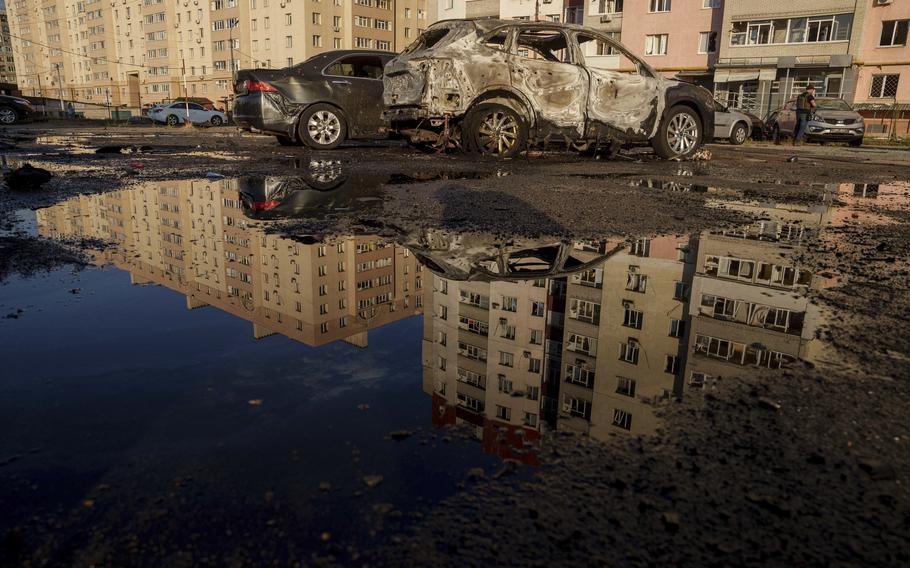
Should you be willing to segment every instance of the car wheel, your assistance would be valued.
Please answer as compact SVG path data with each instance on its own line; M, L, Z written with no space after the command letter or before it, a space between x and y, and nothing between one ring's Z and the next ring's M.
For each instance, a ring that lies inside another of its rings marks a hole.
M347 129L346 121L338 108L325 104L316 104L307 109L300 118L298 126L298 136L309 148L326 150L336 148L344 141Z
M179 123L179 119L176 115L170 114L166 119L166 124L169 126L177 126Z
M0 124L6 124L4 125L14 124L18 119L18 113L12 108L3 106L5 107L0 107Z
M661 124L657 134L652 141L652 145L658 155L665 159L676 158L686 158L695 153L702 144L701 128L701 121L695 111L685 106L677 106L670 109L670 110Z
M852 140L849 142L849 146L852 147L860 147L863 143L863 138L859 138L859 139Z
M224 120L219 116L216 115L212 117L210 121L212 126L216 127L221 126L224 122Z
M748 134L746 125L740 122L735 125L731 133L730 139L730 143L734 145L741 145L747 140Z
M468 148L481 154L505 158L517 156L527 144L528 130L525 120L515 110L503 105L491 103L483 103L475 106L468 112L464 123L463 134L466 138Z

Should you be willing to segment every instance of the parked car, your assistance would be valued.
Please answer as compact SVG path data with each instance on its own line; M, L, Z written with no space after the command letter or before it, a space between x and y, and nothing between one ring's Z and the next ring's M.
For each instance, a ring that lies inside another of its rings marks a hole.
M489 20L448 20L432 25L400 55L386 65L384 98L391 127L416 142L451 133L465 149L502 157L514 156L531 143L568 139L578 149L602 143L651 143L658 154L666 158L692 156L714 131L714 107L712 94L702 87L664 78L605 33L578 25L493 19ZM589 55L607 50L622 54L622 70L607 68L616 66L617 58Z
M734 145L741 145L751 136L753 125L752 119L746 114L723 105L720 101L715 101L715 106L714 121L715 125L714 136L715 139L725 139Z
M0 95L0 125L10 125L14 123L32 118L36 113L36 109L28 100L14 96Z
M387 137L388 131L383 117L382 84L383 67L395 54L380 51L336 50L317 55L296 66L280 69L254 69L240 70L236 76L233 121L244 129L274 134L282 145L301 143L316 149L332 149L349 139L371 139Z
M806 140L821 142L846 141L851 146L857 147L862 144L865 130L864 118L857 112L844 100L837 98L816 98L816 111L810 116L806 134ZM783 136L794 136L797 120L796 99L789 101L770 115L767 123L773 139L778 142Z
M220 126L226 123L227 117L225 113L215 110L207 110L198 103L175 102L164 106L153 106L149 111L149 115L154 122L174 126L184 123L188 121L193 124L209 124L213 126Z

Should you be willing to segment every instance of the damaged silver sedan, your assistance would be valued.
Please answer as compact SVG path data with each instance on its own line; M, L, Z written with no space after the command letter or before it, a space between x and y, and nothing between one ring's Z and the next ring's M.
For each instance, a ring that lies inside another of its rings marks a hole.
M596 30L575 25L497 20L448 20L430 26L411 46L384 67L384 100L391 127L414 141L439 145L454 144L466 150L503 157L513 156L533 145L562 141L580 150L648 143L664 158L689 157L697 151L714 130L712 93L702 87L664 78L621 45Z

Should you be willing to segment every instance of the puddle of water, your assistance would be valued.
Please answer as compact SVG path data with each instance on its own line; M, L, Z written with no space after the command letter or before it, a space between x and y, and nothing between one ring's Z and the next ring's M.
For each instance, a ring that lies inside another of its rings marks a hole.
M82 514L91 509L102 532L122 537L116 518L161 514L214 546L230 525L255 533L276 526L298 537L301 550L319 546L322 531L359 543L373 542L390 509L409 512L450 494L471 467L493 468L500 458L536 466L543 432L550 429L582 432L601 440L615 434L646 434L661 426L656 412L675 397L698 396L720 376L781 369L801 360L814 360L823 347L815 336L821 314L808 297L823 281L794 260L838 215L837 201L906 196L906 187L841 188L812 206L723 201L764 219L743 229L618 241L555 242L428 231L387 241L359 234L305 242L268 233L269 224L254 219L267 211L291 215L372 196L383 180L357 178L333 162L295 180L194 180L148 184L133 189L74 199L35 213L36 232L46 238L93 237L112 243L94 256L97 267L75 275L65 270L4 283L0 312L19 316L0 320L0 342L13 354L0 381L0 425L7 434L0 443L0 496L9 526L43 515L81 547Z

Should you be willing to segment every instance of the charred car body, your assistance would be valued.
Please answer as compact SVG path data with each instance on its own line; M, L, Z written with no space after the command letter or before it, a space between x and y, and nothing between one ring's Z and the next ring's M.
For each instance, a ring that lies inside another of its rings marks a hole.
M694 153L714 131L712 93L698 86L664 78L615 41L597 31L580 26L554 23L495 20L448 20L430 26L410 47L386 65L384 98L391 127L409 136L413 141L454 140L469 149L505 157L517 154L529 144L554 140L566 141L581 149L600 143L650 143L662 157L685 157ZM603 69L602 57L586 56L584 52L607 53L612 51L631 64L632 70Z
M385 138L388 133L383 116L382 89L383 66L394 57L393 53L361 50L345 50L320 53L298 65L282 69L251 69L238 71L235 84L234 122L243 128L273 134L283 146L302 143L316 149L332 149L348 139L366 139Z

